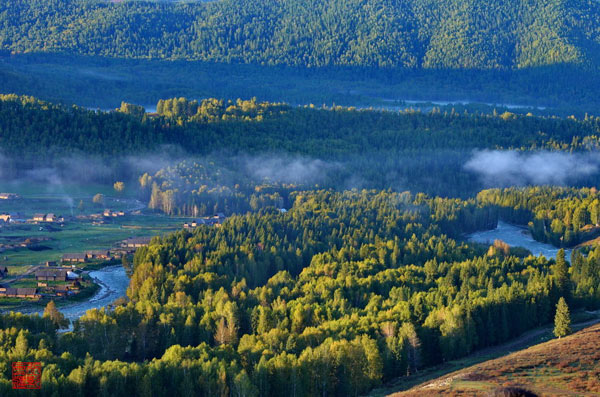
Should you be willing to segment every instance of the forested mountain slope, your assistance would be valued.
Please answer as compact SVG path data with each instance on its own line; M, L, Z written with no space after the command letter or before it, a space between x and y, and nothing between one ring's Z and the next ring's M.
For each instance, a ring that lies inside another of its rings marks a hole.
M597 65L600 39L600 4L594 1L576 0L543 1L493 0L396 0L267 0L263 1L237 0L184 3L127 1L115 3L71 0L5 0L0 5L0 48L18 52L45 51L123 57L186 59L222 62L296 65L314 67L345 65L376 67L498 69L523 68L558 64Z

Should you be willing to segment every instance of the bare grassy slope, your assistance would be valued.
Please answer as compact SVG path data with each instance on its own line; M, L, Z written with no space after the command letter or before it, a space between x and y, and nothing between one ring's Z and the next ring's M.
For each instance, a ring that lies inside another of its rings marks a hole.
M480 396L499 388L509 386L520 386L541 396L600 396L600 324L596 324L565 338L552 340L506 356L501 358L484 362L444 376L413 388L405 392L392 394L396 397L405 396Z

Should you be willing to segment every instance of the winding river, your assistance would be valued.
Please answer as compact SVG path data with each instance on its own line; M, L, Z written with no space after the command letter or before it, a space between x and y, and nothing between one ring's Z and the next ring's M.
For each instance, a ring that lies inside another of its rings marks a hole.
M542 254L547 258L555 258L559 249L549 244L539 242L534 240L527 228L514 225L499 221L496 229L474 233L467 236L468 241L492 244L494 240L498 239L503 241L511 246L518 246L527 249L537 256ZM570 261L571 249L565 249L566 259Z
M123 266L111 266L88 273L100 287L96 294L86 301L71 304L60 308L65 317L73 321L79 318L88 310L95 308L100 308L108 305L117 299L126 295L126 290L129 284L129 279Z
M129 279L123 267L119 265L106 267L99 270L91 271L88 273L100 287L98 291L88 300L81 302L75 302L58 308L67 318L73 322L83 315L88 310L95 308L100 308L108 305L117 299L126 295L126 290L129 284ZM19 310L28 314L37 313L42 316L44 309L29 310Z

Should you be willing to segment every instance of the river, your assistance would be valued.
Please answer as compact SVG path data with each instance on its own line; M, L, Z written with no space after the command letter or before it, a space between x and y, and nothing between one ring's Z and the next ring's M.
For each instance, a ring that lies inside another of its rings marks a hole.
M499 221L496 229L478 232L471 234L467 236L468 241L492 244L494 240L498 239L503 241L511 246L518 246L527 249L537 256L542 254L547 258L555 258L559 249L549 244L539 242L534 240L527 228L514 225ZM571 249L565 249L566 258L570 261Z
M89 273L90 277L93 278L100 288L93 297L86 301L70 304L59 309L67 318L73 321L79 318L88 310L95 308L100 308L108 305L117 299L126 295L126 290L129 284L129 279L123 267L119 265L106 267Z
M89 299L81 302L70 303L59 307L59 310L72 322L84 315L86 311L94 308L100 308L108 305L117 299L126 295L126 290L129 284L129 279L123 267L119 265L106 267L99 270L91 271L88 273L100 287L96 293ZM26 314L38 313L39 315L43 315L43 309L31 310L26 309L22 310L16 309L16 310Z

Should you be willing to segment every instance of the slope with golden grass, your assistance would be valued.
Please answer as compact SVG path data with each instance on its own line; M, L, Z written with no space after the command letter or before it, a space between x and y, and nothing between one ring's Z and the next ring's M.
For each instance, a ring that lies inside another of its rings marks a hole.
M392 396L471 396L492 395L498 389L514 386L528 390L539 396L593 396L600 395L600 324L596 324L567 337L559 339L555 339L497 359L484 362L455 372L415 387L407 391L394 394Z

